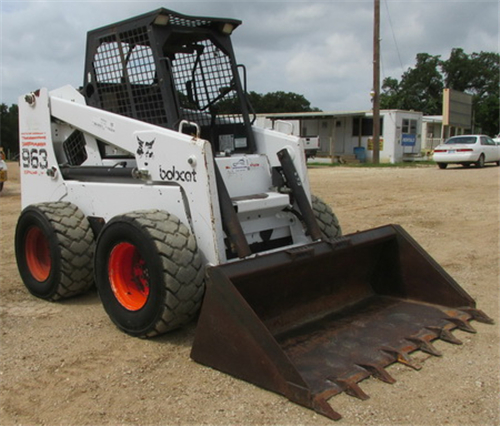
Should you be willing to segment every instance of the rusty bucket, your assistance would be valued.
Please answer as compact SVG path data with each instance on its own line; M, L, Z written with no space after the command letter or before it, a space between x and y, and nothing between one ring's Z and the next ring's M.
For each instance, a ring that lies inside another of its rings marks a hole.
M475 308L475 301L399 226L391 225L353 234L328 242L322 242L209 268L206 293L196 331L191 357L196 361L285 396L295 402L333 419L342 417L326 401L342 391L361 399L369 398L357 383L370 376L392 384L394 380L385 369L391 363L400 362L417 369L421 368L410 357L410 353L418 349L436 356L441 355L432 344L433 340L440 339L457 344L462 343L450 332L457 328L474 333L470 320L492 323L491 319Z

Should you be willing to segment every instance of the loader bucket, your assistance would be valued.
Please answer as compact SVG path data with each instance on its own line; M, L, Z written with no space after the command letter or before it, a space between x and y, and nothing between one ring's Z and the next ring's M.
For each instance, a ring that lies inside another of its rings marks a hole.
M432 341L440 338L451 343L462 343L450 332L457 328L474 333L470 320L492 323L491 319L475 308L475 301L399 226L391 225L353 234L328 242L321 242L209 268L206 293L196 331L191 357L196 361L285 396L297 403L333 419L342 417L326 402L329 398L342 392L361 399L369 398L357 383L371 375L390 384L395 381L384 368L397 361L419 370L419 367L408 355L418 349L440 357Z

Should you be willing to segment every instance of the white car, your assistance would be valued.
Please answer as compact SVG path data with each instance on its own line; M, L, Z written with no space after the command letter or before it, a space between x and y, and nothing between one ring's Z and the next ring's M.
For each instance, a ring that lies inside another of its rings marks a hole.
M465 167L469 167L472 163L477 167L483 167L485 163L495 162L500 167L500 147L493 139L488 136L482 135L461 135L449 138L445 143L438 146L434 149L433 159L441 169L445 169L448 164L460 164Z

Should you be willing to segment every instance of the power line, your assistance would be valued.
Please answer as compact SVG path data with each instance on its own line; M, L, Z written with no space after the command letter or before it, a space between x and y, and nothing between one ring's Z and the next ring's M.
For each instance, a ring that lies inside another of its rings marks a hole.
M404 74L404 71L400 53L397 41L395 35L389 10L387 0L384 1L385 4L388 18L388 20L391 31L393 39L396 49L399 61L401 68L402 74Z

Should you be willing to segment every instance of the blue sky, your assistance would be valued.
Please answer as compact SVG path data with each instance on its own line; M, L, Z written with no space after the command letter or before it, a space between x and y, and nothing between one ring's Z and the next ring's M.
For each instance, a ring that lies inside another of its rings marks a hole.
M186 14L242 19L243 23L234 33L233 42L238 61L247 66L249 90L261 93L281 90L303 94L314 106L327 111L364 110L371 108L370 93L372 88L373 0L327 1L184 1L180 2L162 1L2 1L0 5L0 77L0 103L15 104L19 96L40 87L53 89L69 84L77 87L82 85L86 36L89 30L162 7ZM461 47L467 53L499 50L499 5L497 0L452 1L448 0L420 1L406 0L381 0L381 67L382 79L389 76L399 79L402 73L415 64L415 54L423 52L448 58L452 48Z

